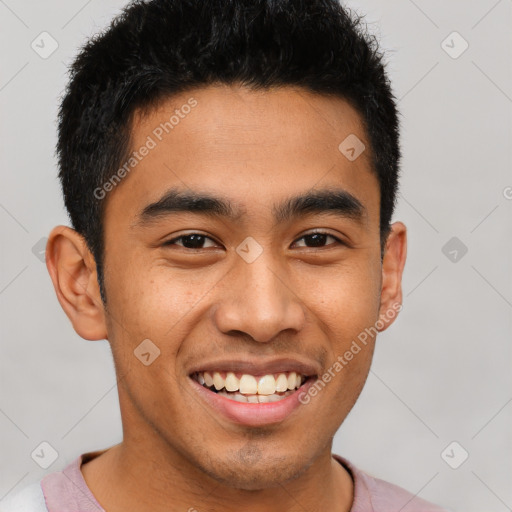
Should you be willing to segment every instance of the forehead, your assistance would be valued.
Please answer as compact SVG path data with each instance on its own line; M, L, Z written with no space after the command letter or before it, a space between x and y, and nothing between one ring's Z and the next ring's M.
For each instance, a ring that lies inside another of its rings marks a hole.
M184 190L205 192L231 198L246 215L272 214L272 207L284 197L325 188L342 188L358 199L368 211L369 217L379 216L379 185L371 167L370 145L359 114L344 99L314 94L299 88L284 87L259 91L237 86L217 85L192 90L175 95L159 103L157 107L134 116L131 131L131 159L121 163L128 172L109 198L106 209L112 211L121 206L125 214L135 215L148 204L156 201L169 189L178 187ZM347 158L346 148L355 144L364 149L357 159Z

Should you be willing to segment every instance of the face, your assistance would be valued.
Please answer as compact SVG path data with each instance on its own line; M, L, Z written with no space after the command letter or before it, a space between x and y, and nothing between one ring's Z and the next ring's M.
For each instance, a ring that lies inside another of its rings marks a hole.
M118 376L125 442L160 450L190 470L205 473L218 481L243 489L264 488L297 476L323 454L329 453L333 436L353 406L367 378L373 350L375 328L362 344L360 335L382 318L400 292L382 298L384 279L388 278L382 267L379 226L380 186L370 167L370 145L358 114L345 100L324 97L290 87L256 92L237 87L213 86L176 95L145 116L136 116L132 129L132 150L145 153L104 199L106 326ZM353 134L367 147L355 161L339 150L339 144ZM231 389L216 394L215 387Z

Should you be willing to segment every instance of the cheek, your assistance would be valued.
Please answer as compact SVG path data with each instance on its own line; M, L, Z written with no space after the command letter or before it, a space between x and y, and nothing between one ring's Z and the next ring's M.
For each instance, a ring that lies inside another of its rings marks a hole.
M187 294L180 286L179 281L171 279L171 271L155 268L150 264L134 257L131 261L125 261L119 264L114 271L110 270L108 291L112 298L111 304L115 309L111 309L111 313L121 315L126 322L132 325L138 324L141 329L156 327L167 318L167 324L171 322L177 307L185 307L187 300Z
M153 341L167 358L173 356L178 349L180 341L185 337L192 321L202 312L208 301L208 290L214 287L221 276L203 271L182 271L171 268L163 263L144 263L135 259L120 268L118 272L111 272L109 285L107 292L111 298L110 302L113 307L109 310L116 340L123 337L125 346L136 344L147 338Z
M314 285L309 287L306 294L314 321L325 337L328 354L324 374L327 390L318 392L324 396L324 406L328 409L335 403L337 412L331 426L336 429L336 422L342 421L354 404L362 389L366 380L371 363L374 348L375 334L373 328L378 318L380 299L380 290L379 263L373 258L360 258L356 264L354 257L354 261L341 267L336 271L314 279ZM322 384L318 384L319 391Z
M336 269L322 270L314 275L309 286L305 286L303 294L306 299L306 303L321 326L329 331L328 336L333 342L333 347L339 344L341 350L344 344L369 326L374 324L378 318L380 299L380 266L372 259L365 260L361 257L357 262L355 257L352 262L340 266Z

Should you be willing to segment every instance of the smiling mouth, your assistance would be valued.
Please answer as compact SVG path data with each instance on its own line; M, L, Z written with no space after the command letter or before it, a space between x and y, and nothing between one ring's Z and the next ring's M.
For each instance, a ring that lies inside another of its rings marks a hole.
M309 380L315 376L306 376L296 372L282 372L258 376L233 372L206 372L194 372L190 377L210 391L236 402L249 403L261 403L278 402L295 393Z

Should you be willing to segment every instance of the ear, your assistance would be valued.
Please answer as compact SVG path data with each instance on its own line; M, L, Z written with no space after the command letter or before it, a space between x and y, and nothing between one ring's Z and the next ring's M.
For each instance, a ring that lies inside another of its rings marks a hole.
M382 276L381 297L379 315L380 315L379 324L383 326L379 328L380 332L384 331L392 324L402 307L402 275L405 264L407 251L407 233L406 226L400 222L396 222L391 225L391 229L386 242L384 255L382 263Z
M57 226L51 232L48 239L46 250L46 264L53 283L56 294L61 306L71 322L76 332L83 338L89 340L107 339L107 335L104 306L102 302L97 279L96 265L92 254L89 250L83 237L73 229L65 226Z

